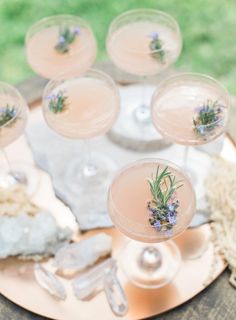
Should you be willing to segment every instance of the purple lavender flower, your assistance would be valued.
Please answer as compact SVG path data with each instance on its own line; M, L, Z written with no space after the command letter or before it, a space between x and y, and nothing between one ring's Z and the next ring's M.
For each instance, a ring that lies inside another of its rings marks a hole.
M151 40L157 40L159 36L160 35L156 32L154 31L150 33L149 36L151 38L153 39Z
M203 111L204 107L205 106L199 106L197 107L193 110L197 113L199 113Z
M154 223L153 227L154 225L154 229L155 227L159 232L161 228L161 224L159 220L158 220Z
M64 36L60 36L58 41L60 44L64 44L65 42L65 37Z
M197 129L200 134L203 135L205 134L205 127L203 125L199 125L198 127L197 125Z
M76 27L75 27L73 32L74 32L75 35L79 35L81 31L80 27L78 26Z
M171 229L167 229L165 232L165 236L168 237L172 237L173 233L173 230Z
M0 114L3 114L5 110L5 108L4 107L0 107Z
M176 223L176 216L171 214L172 213L168 213L168 220L170 224L175 225Z
M168 205L168 210L172 212L175 210L175 204L172 203Z
M57 97L57 95L55 94L51 94L47 96L46 99L50 101L52 101L56 99Z

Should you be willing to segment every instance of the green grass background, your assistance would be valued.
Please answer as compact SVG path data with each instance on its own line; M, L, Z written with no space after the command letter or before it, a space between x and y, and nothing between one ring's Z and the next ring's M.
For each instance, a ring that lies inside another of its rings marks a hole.
M56 14L65 13L78 15L87 20L92 27L96 35L99 45L99 50L98 59L107 59L104 44L106 34L109 24L115 16L127 10L141 7L154 8L168 12L176 18L179 23L183 35L184 45L182 53L176 65L179 68L186 71L194 71L208 74L222 81L232 93L236 93L236 0L230 0L113 0L0 0L0 80L15 83L34 75L27 64L24 52L24 37L27 30L34 22L43 17Z

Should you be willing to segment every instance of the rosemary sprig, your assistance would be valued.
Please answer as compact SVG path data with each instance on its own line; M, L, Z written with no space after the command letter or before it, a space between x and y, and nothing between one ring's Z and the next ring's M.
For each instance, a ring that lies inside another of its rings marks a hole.
M0 108L0 127L4 125L14 118L15 118L16 114L16 108L14 107L10 107L7 103L7 106L5 107Z
M68 53L70 49L70 45L74 42L76 38L80 33L80 29L81 28L77 27L72 30L69 27L65 26L66 27L62 27L59 31L58 43L54 46L55 50L62 54Z
M207 139L208 135L210 135L214 130L215 129L222 124L222 118L223 120L222 113L224 108L225 107L216 100L214 101L210 99L194 110L197 112L197 116L193 119L193 129L196 135L204 139Z
M156 230L161 231L171 230L176 223L177 209L179 206L179 202L175 195L177 190L183 186L182 181L177 181L175 176L171 172L167 166L162 171L158 165L155 177L148 180L152 196L152 200L147 203L147 207L150 215L149 222Z
M60 90L57 94L52 94L48 96L47 95L47 100L49 100L49 109L54 113L58 113L62 112L66 110L67 106L66 100L69 98L66 96L64 91Z
M158 33L156 32L152 32L150 35L151 41L149 45L149 47L151 51L151 56L155 59L161 62L162 64L165 63L165 52L163 49L163 44L160 38Z

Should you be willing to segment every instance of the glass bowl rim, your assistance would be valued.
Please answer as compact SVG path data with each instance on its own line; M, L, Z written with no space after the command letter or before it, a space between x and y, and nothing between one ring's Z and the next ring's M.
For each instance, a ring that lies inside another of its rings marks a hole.
M127 16L130 15L138 13L155 13L159 15L169 19L173 24L175 29L177 33L180 44L180 46L179 53L180 53L182 48L183 42L180 28L178 23L176 19L171 15L163 11L157 9L145 8L140 8L138 9L134 9L126 11L120 14L113 19L110 24L108 30L106 38L106 48L108 48L108 43L111 36L113 32L111 30L112 28L119 19L122 19ZM165 47L163 47L163 48L154 50L150 52L151 51L139 51L139 52L135 50L124 50L127 52L134 53L143 54L147 53L148 54L152 53L153 54L161 52L164 49L165 51Z
M33 23L28 29L26 33L24 43L25 43L25 47L27 50L27 45L31 37L30 34L33 30L33 29L38 27L39 26L43 25L47 22L54 19L59 19L57 20L64 19L73 19L83 23L89 31L92 36L96 47L97 45L96 39L92 29L87 21L79 16L70 14L59 14L57 15L52 15L45 17L42 18ZM89 46L89 43L88 43L84 45L79 49L75 50L71 55L70 51L66 56L63 55L62 57L66 58L74 56L83 51Z
M9 120L4 124L1 127L0 125L0 129L1 129L7 126L13 122L17 117L21 111L24 107L27 107L27 104L24 98L16 87L9 84L5 82L1 81L0 82L0 87L5 87L5 88L10 90L14 92L14 93L19 100L20 102L18 106L17 111L14 116L14 117Z
M140 159L130 162L118 170L117 171L109 187L108 192L107 201L108 213L109 211L109 206L113 207L116 213L127 221L132 223L134 225L147 227L151 225L149 224L144 224L136 222L135 222L131 219L128 218L119 212L119 211L114 204L114 202L112 199L112 194L111 190L114 183L119 176L128 169L133 167L134 166L138 166L139 164L150 163L156 163L157 165L162 164L160 165L166 166L165 165L181 173L188 182L189 186L191 187L192 195L193 195L191 203L190 202L186 210L187 212L193 203L196 212L196 195L191 181L187 174L183 172L183 171L180 166L179 166L171 161L165 159L159 158L142 158L144 159ZM166 223L168 224L162 225L165 226L170 225L170 223ZM111 206L109 203L110 199L112 201ZM186 229L188 226L187 224ZM111 217L110 213L109 214ZM189 223L190 224L191 220Z
M219 81L208 75L202 73L188 72L182 72L170 76L161 82L157 87L153 93L151 100L151 114L155 113L154 112L155 106L154 108L156 98L160 93L161 95L161 89L165 86L167 82L172 81L186 77L194 77L196 80L197 78L201 79L201 78L211 82L214 86L219 87L222 93L223 91L225 98L226 96L227 104L225 108L226 109L230 109L232 105L232 101L230 94L223 84L222 85ZM221 118L213 122L206 125L199 125L203 128L207 128L213 125L216 125L226 118L226 122L228 118L228 111L227 113L223 119Z

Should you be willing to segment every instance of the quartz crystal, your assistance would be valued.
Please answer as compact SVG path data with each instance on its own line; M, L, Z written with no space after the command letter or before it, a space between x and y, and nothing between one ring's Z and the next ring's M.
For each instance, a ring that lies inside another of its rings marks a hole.
M116 275L117 269L116 261L113 258L108 259L84 273L72 281L72 285L74 292L75 296L80 300L89 300L98 293L103 290L104 290L107 300L113 313L118 316L123 316L127 313L128 309L128 302L126 296L122 287Z
M106 273L111 272L115 273L117 268L115 260L110 258L111 259L107 259L103 262L89 270L73 280L72 282L72 286L74 291L75 296L80 300L86 300L93 296L97 293L103 290L103 283L104 277Z
M58 270L64 274L73 274L83 270L89 266L93 265L99 258L104 257L110 254L112 249L112 238L108 235L104 233L100 233L96 235L81 241L77 243L69 244L59 249L55 256L54 263Z
M60 300L65 300L67 296L66 293L65 289L63 285L53 273L47 270L40 264L36 263L34 266L34 273L37 283L44 289L49 293L56 298Z
M55 219L49 212L39 212L33 216L23 213L13 216L0 215L0 259L17 255L24 256L25 258L33 256L48 256L53 254L71 238L72 231L67 228L59 228Z
M109 271L111 272L106 273L104 279L103 278L104 291L106 295L108 303L109 303L111 309L115 315L120 316L124 316L128 311L128 301L124 291L116 275L116 273Z

